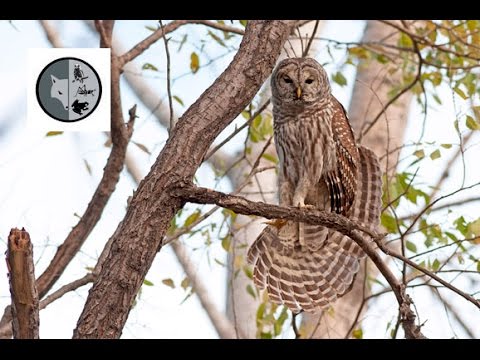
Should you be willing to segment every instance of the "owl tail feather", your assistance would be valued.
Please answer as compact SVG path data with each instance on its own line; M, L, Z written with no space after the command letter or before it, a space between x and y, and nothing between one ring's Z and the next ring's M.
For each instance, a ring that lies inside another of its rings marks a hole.
M286 226L281 229L270 224L260 234L249 249L247 257L248 262L254 265L253 279L256 286L260 289L267 289L270 298L274 303L283 304L296 313L303 311L314 313L327 308L338 298L348 292L359 268L359 260L365 256L362 250L354 241L338 232L328 229L328 235L320 246L314 246L298 241L298 232L287 229L295 229L295 226ZM361 147L359 175L356 197L353 207L351 218L375 231L379 221L381 193L381 173L377 158L371 150Z

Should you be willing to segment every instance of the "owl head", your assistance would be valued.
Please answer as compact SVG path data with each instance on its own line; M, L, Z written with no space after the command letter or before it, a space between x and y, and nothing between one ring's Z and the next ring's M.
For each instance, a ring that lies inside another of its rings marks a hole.
M271 87L274 104L303 107L307 105L316 103L330 95L331 90L327 74L322 66L315 60L311 58L289 58L283 60L278 64L271 77Z

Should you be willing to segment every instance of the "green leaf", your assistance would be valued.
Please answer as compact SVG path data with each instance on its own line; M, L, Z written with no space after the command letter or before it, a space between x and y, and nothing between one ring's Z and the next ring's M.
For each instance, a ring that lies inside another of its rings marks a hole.
M438 259L435 259L431 266L434 271L437 271L439 268L441 264L440 263Z
M477 261L477 272L480 272L480 261Z
M231 248L231 237L232 236L228 235L224 237L223 237L221 241L221 245L223 249L227 252L229 252Z
M246 287L246 290L249 295L251 295L255 300L256 298L256 296L255 291L251 285L249 283Z
M389 61L389 60L385 55L381 54L377 54L376 58L379 63L384 64L388 63Z
M459 132L459 122L457 118L454 122L454 126L457 132Z
M184 223L184 227L187 227L191 225L199 218L200 214L200 210L197 209L197 210L188 216Z
M213 260L219 265L223 267L227 266L224 264L226 263L224 263L216 258Z
M399 45L402 47L409 48L413 47L413 43L411 37L406 34L402 32L399 41Z
M450 149L452 146L452 144L441 144L442 147L446 149Z
M455 225L457 230L463 235L466 236L468 229L468 227L464 217L462 216L461 216L454 221L454 225Z
M387 213L388 212L383 212L381 216L381 223L384 228L390 233L396 233L397 231L397 226L396 219L392 216Z
M134 144L140 149L144 152L148 154L149 155L151 155L151 153L146 146L140 143L133 141Z
M154 32L158 29L152 26L147 26L149 25L145 26L146 29L151 31Z
M261 320L265 317L264 316L266 305L266 303L264 302L262 302L259 306L256 313L256 317L257 321L260 320Z
M194 72L194 74L198 71L199 67L199 59L198 55L194 52L193 53L192 51L190 59L191 57L190 67L193 74Z
M262 156L262 157L271 162L275 164L279 163L278 162L278 160L276 156L270 154L264 153Z
M237 215L236 213L229 209L224 209L223 208L222 213L225 217L230 217L230 218L232 222L236 220Z
M341 86L345 86L347 84L347 80L346 79L343 75L342 73L338 72L332 76L332 80Z
M92 175L92 172L91 167L86 159L83 159L84 163L88 173L90 174L88 175Z
M94 267L90 267L88 266L84 268L87 269L85 270L92 272L94 271Z
M63 131L49 131L45 136L47 137L60 135L63 134Z
M262 339L272 339L272 335L271 333L261 332L260 337Z
M166 278L168 279L164 279L163 278L162 283L165 285L172 288L173 290L175 287L174 281L170 278Z
M146 279L143 281L143 283L144 285L149 286L154 286L154 283ZM172 283L173 285L173 280Z
M360 327L359 329L354 329L352 332L352 334L353 338L358 339L362 339L363 337L363 331Z
M361 47L352 47L348 49L349 54L353 55L360 59L366 59L369 57L369 53L365 48Z
M440 98L437 94L434 94L432 95L434 100L440 105L442 105L442 102Z
M184 106L184 104L180 97L179 97L175 95L171 97L181 105Z
M287 318L288 318L287 307L284 306L280 315L276 321L274 323L274 332L275 336L276 336L280 335L284 323Z
M243 268L243 270L245 274L249 279L253 279L253 272L251 266L247 265L246 264Z
M224 41L211 31L209 30L207 33L210 37L220 45L223 47L226 47L226 43L225 45Z
M422 150L418 150L413 153L417 158L421 159L425 157L425 153L424 150L420 149Z
M142 67L143 70L147 70L158 71L158 68L152 64L150 63L145 63Z
M468 99L468 97L459 87L455 87L454 90L460 97L464 100Z
M441 157L441 153L439 149L436 150L430 154L430 158L433 160L435 160Z
M468 231L469 231L471 235L469 236L474 237L480 236L480 218L468 224Z
M467 115L466 118L466 125L469 129L473 130L477 130L480 129L480 124L475 121L470 115Z
M415 253L417 252L417 248L415 244L414 243L407 240L406 243L406 248L412 252Z
M248 20L239 20L240 24L244 27L246 27Z

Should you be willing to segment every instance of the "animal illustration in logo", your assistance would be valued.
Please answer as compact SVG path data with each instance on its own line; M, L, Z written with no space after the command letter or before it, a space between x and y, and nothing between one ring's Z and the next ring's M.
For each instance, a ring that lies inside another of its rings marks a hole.
M83 84L84 80L88 78L88 76L84 76L84 73L81 68L79 64L75 64L74 67L73 76L74 74L74 80L72 80L72 83L76 81L77 81Z
M102 93L102 88L100 78L94 68L84 60L72 57L64 57L55 60L45 66L38 78L36 88L37 100L43 111L53 119L64 122L72 122L84 119L94 112L100 101Z
M83 115L83 111L89 110L88 109L89 102L79 102L77 98L72 104L72 110L76 113L80 115Z
M82 86L79 86L75 95L75 97L80 94L80 95L87 96L88 94L92 94L90 95L94 96L94 91L95 93L96 89L87 89L85 84L82 88Z
M52 98L58 99L62 104L64 106L65 110L68 110L68 79L60 79L56 77L53 75L51 75L51 89L50 93Z

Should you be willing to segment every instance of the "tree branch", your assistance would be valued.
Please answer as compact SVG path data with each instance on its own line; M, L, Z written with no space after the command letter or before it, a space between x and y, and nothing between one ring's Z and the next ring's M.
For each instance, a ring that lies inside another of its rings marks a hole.
M210 189L195 186L190 183L179 183L176 188L171 191L173 195L185 201L202 204L215 204L221 207L230 209L238 214L262 216L268 219L280 219L326 226L339 232L349 237L353 236L354 231L360 231L370 236L377 241L384 238L384 234L377 233L371 229L361 226L347 218L341 215L334 213L312 209L292 207L294 206L285 207L261 202L250 201L240 196L227 194Z
M67 293L75 290L94 281L95 277L94 273L88 273L83 277L65 285L61 287L41 301L40 304L39 309L42 310L52 303L60 298Z
M338 214L310 209L290 207L284 207L258 202L254 202L238 196L234 196L208 189L194 186L193 184L184 183L172 190L173 194L185 201L203 204L214 204L231 210L238 214L262 216L269 219L281 219L325 226L335 230L349 237L357 243L374 263L391 286L399 305L401 321L407 338L425 338L420 329L415 323L415 315L410 307L412 300L405 292L405 287L394 275L375 249L373 242L366 238L362 233L366 233L379 243L384 236L376 233L353 222L349 219Z
M12 301L13 335L15 339L39 339L39 309L37 289L35 285L35 279L33 257L33 249L28 232L23 227L22 230L15 228L10 231L8 238L7 263L9 272L10 288Z

